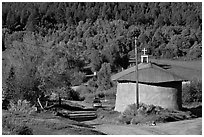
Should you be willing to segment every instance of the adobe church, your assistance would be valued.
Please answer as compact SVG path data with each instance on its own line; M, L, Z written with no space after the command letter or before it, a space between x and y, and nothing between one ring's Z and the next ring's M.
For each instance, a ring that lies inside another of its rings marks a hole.
M141 62L138 66L138 81L139 103L143 103L148 105L152 104L156 106L160 106L164 108L176 109L177 110L181 109L182 105L182 82L184 79L179 76L164 69L160 67L153 63L149 62L149 57L145 54L146 50L144 49L144 53L141 57ZM117 89L115 107L115 111L123 112L126 108L128 105L136 103L136 79L135 66L134 66L116 74L111 77L112 80L117 82Z

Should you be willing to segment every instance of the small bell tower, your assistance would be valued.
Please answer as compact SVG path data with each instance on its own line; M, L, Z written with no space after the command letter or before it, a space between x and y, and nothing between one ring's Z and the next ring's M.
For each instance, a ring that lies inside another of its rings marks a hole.
M148 55L146 55L147 50L145 48L141 51L143 51L143 55L141 55L141 63L149 63L149 60Z

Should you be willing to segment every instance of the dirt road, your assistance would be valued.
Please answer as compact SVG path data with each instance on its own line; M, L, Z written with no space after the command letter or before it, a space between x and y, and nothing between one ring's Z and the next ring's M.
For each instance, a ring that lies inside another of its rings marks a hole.
M107 124L97 125L95 126L97 130L109 135L201 135L202 133L202 118L196 118L198 119L180 121L176 122L165 123L157 124L156 126L142 125L119 125Z

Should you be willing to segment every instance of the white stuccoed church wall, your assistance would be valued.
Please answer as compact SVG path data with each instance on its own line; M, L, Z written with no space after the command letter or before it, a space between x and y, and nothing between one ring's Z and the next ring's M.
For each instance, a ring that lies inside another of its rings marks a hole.
M139 83L139 101L140 103L144 103L150 105L152 104L156 106L160 106L164 108L176 109L176 110L180 109L182 104L181 97L181 90L180 92L181 87L175 88L169 87L165 87L149 85ZM128 105L133 104L136 102L135 83L130 83L132 82L126 83L119 83L118 81L117 86L116 100L115 107L115 111L122 112L125 110Z

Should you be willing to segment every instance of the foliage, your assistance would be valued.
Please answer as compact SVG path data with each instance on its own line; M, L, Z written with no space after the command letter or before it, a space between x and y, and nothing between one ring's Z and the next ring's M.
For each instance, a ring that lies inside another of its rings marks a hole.
M32 45L32 40L31 42L32 37L29 38L30 43L27 43L27 40L25 35L23 42L15 41L13 41L9 46L10 48L6 50L5 54L3 56L3 86L5 98L9 99L13 98L12 99L16 101L20 99L26 99L26 98L30 101L35 98L34 96L29 99L26 97L30 97L31 94L38 96L40 94L41 94L37 88L39 81L37 74L37 65L40 61L41 57L41 52L39 48L36 47L39 45Z
M192 59L196 59L202 57L202 49L201 44L197 44L197 42L194 43L194 44L190 49L187 55L188 57L188 58Z
M98 73L97 77L98 76L97 80L98 88L99 92L101 90L106 90L110 88L111 88L112 85L110 77L111 77L111 70L110 65L109 63L106 63L102 64L102 67Z
M183 104L187 104L195 102L202 102L202 81L198 80L193 80L195 81L191 81L190 84L185 84L183 87L182 92L183 90L182 95L182 100Z
M68 87L62 87L55 90L58 90L56 91L58 95L62 98L66 99L67 100L75 100L79 101L84 100L83 96L82 98L79 92L72 89Z
M103 62L103 55L112 67L117 64L118 57L123 58L128 53L124 53L121 49L115 51L120 52L119 55L114 55L115 53L112 48L121 48L120 45L124 44L127 46L121 46L128 52L132 50L125 47L128 46L129 40L133 37L137 36L140 44L153 50L152 53L159 50L158 46L164 43L172 45L164 51L164 55L159 55L162 57L172 58L176 56L183 56L187 53L184 49L189 49L196 41L200 45L202 36L202 19L201 4L192 2L182 3L175 2L169 3L165 3L161 2L153 3L136 2L128 3L83 3L79 2L67 3L54 3L3 3L2 17L3 27L8 28L11 32L28 30L39 33L43 36L47 36L52 35L58 38L54 39L58 42L62 41L67 42L74 39L76 45L80 43L87 45L88 49L91 54L90 60L93 65L93 71L100 69L100 66ZM122 43L120 37L128 35ZM6 39L5 35L3 35L3 43L5 43ZM173 50L176 44L178 49ZM101 51L107 52L107 56L103 53ZM122 65L122 67L126 67L126 65ZM13 20L17 23L12 23ZM93 49L97 51L92 52ZM111 55L113 59L110 58Z
M54 27L55 24L61 23L71 25L77 25L80 21L84 21L89 18L93 22L100 18L107 20L116 20L120 19L126 21L130 24L141 25L153 25L155 22L155 27L159 27L165 25L184 25L195 28L201 24L202 15L200 3L194 3L190 2L186 3L166 3L162 2L152 3L143 2L121 3L114 3L110 2L100 3L85 3L79 2L65 3L62 2L58 3L3 3L2 21L3 25L12 29L22 29L25 27L32 28L36 26ZM38 20L38 23L34 22Z
M81 85L77 90L78 93L80 93L80 95L85 97L85 99L88 95L96 93L95 92L95 88L89 86L85 86Z
M42 90L44 92L48 91L51 89L57 88L61 89L62 88L66 88L67 92L70 92L71 95L75 96L74 93L69 90L69 87L72 85L80 84L83 82L84 78L85 77L83 73L78 72L80 65L79 61L72 55L74 54L70 52L66 46L65 43L61 43L59 44L58 44L54 47L48 47L48 50L45 51L44 59L40 65L38 67L38 71L41 79L41 83L39 86L40 90Z
M135 43L133 38L138 37L137 44L139 55L143 47L148 48L148 54L161 58L166 58L175 59L179 58L190 59L197 59L202 57L202 4L194 2L174 2L170 3L158 2L154 3L142 2L133 2L129 3L123 2L86 3L82 2L73 2L67 3L61 2L47 3L37 3L31 2L27 3L9 2L2 2L2 44L3 48L2 63L2 85L4 93L7 98L16 100L21 99L26 99L32 102L41 94L46 94L53 89L73 86L86 82L85 75L83 71L84 66L90 65L92 72L96 72L98 76L97 80L90 80L89 84L99 90L109 89L112 85L110 81L110 74L115 73L129 66L129 58L133 57Z
M101 61L100 54L98 50L93 50L90 55L92 70L94 72L99 71L99 70L101 67Z
M71 80L71 85L73 86L78 85L82 85L80 84L84 83L85 79L85 73L81 72L77 72L75 71L73 76Z
M96 78L93 78L88 81L88 86L90 87L97 88L98 87Z
M37 111L35 107L34 106L33 107L31 103L25 100L21 101L23 100L18 100L18 102L16 103L12 101L10 101L9 108L8 110L11 112L15 113L19 113L30 114L36 111Z
M70 100L83 101L84 99L84 97L81 97L79 92L73 90L69 90L67 93L67 98L66 99Z

